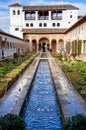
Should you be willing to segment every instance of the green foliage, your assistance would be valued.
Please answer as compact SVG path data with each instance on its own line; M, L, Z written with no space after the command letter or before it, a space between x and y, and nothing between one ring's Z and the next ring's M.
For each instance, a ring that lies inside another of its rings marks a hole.
M81 42L81 40L78 40L78 55L82 54L81 53L82 40Z
M86 130L86 117L80 114L79 114L75 116L73 116L73 117L69 119L64 123L63 130Z
M3 61L0 61L0 76L3 76L7 73L13 70L14 68L15 70L15 67L21 64L21 61L17 60L9 61L11 60L7 60Z
M0 117L0 129L3 130L25 130L25 125L26 127L25 123L21 117L13 114L8 114L3 117Z
M71 61L69 62L67 61L63 63L65 64L62 65L65 72L70 78L72 82L75 87L86 101L86 63L84 62L73 60L75 61Z
M75 60L67 60L67 59L63 61L58 58L58 54L56 54L54 53L53 55L58 63L63 69L64 71L70 79L74 86L82 96L84 99L85 101L86 99L86 62L79 61Z
M13 55L14 59L18 59L19 55L18 57L18 53L14 53Z
M62 60L62 54L58 53L52 53L52 56L60 60Z
M29 63L31 63L36 53L30 53L26 55L24 59L24 61L20 60L15 59L17 60L11 60L13 61L8 60L0 61L0 96L1 98L4 94L6 86L7 88L8 81L9 83L8 89L17 78L22 71L26 68Z
M74 54L74 41L72 41L72 54Z

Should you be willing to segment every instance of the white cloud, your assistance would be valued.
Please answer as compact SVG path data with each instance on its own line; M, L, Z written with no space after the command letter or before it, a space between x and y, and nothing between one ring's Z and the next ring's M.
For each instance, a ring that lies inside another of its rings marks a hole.
M0 29L1 29L8 32L9 30L9 23L10 19L9 21L9 16L8 12L0 11Z
M78 7L79 7L79 15L86 15L86 4L82 3L74 3L76 4L72 4L74 5Z

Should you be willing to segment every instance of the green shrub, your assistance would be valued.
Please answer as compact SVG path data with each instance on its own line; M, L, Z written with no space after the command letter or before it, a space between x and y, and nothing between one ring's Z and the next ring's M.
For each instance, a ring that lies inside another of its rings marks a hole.
M78 40L78 55L82 54L81 53L82 41L80 40Z
M66 121L63 126L63 130L86 130L86 117L80 114L79 114L75 116L74 116Z
M22 72L28 65L29 64L31 63L33 59L36 55L36 53L30 53L25 56L27 56L24 61L22 61L18 59L19 60L15 59L17 60L11 60L13 61L8 60L0 61L0 98L3 96L5 91L6 87L8 88L9 89L14 81L18 78L19 74L22 73ZM9 82L9 83L8 87L7 87L8 82Z
M20 116L15 115L11 114L9 114L5 115L5 116L0 118L0 130L25 130L25 123Z
M18 57L18 53L14 53L13 55L14 59L18 59L19 55Z

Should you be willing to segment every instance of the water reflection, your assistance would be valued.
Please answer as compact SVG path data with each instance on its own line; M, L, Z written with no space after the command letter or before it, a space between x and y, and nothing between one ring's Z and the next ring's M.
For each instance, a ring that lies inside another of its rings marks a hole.
M35 79L32 85L32 89L28 99L22 115L22 116L25 121L27 125L27 130L61 130L62 125L61 122L61 118L58 104L56 100L55 91L53 85L52 79L50 73L48 62L45 61L41 61L38 68L35 78Z

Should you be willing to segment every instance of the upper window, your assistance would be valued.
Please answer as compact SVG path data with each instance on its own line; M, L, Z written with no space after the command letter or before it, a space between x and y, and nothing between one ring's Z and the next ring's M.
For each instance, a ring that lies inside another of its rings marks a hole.
M26 27L29 27L29 25L30 24L26 23Z
M57 23L57 26L60 26L60 23Z
M20 10L17 11L18 15L20 15Z
M20 28L15 28L15 31L18 31L19 29Z
M57 19L60 20L62 19L62 11L58 11L57 14Z
M14 9L13 11L13 15L17 14L16 13Z
M62 20L62 11L52 11L51 14L52 20Z
M42 27L42 23L39 23L39 27Z
M53 23L52 26L55 27L55 23Z
M44 27L48 26L46 25L48 24L44 23Z
M72 15L70 15L70 18L72 18Z
M33 23L31 23L30 26L33 27Z
M41 20L48 20L49 16L49 12L47 11L39 11L38 14L38 19Z
M25 12L25 19L28 20L35 20L36 15L34 11L32 12Z

